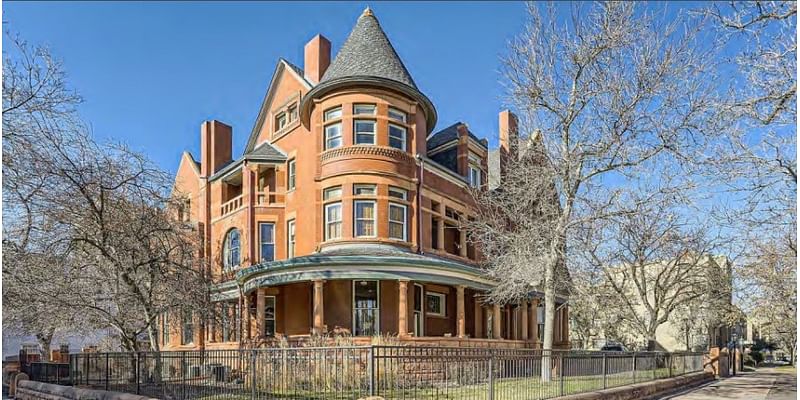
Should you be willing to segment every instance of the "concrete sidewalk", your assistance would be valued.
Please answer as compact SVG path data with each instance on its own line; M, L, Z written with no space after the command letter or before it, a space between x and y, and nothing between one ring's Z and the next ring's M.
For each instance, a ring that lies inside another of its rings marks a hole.
M659 399L690 400L732 400L736 399L747 400L793 400L797 398L797 384L795 375L784 372L779 372L772 368L761 368L753 372L746 372L740 373L735 377L720 379L705 385L672 395L662 397Z

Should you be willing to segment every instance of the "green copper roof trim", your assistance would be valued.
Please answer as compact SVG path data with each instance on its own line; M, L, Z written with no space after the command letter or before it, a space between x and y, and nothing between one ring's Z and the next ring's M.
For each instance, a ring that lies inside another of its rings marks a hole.
M236 280L242 282L252 275L267 271L272 272L295 267L325 265L370 265L405 266L410 265L430 267L461 272L482 276L481 269L450 261L431 258L420 259L409 257L383 256L337 256L313 255L292 258L278 261L264 262L239 270L236 274Z

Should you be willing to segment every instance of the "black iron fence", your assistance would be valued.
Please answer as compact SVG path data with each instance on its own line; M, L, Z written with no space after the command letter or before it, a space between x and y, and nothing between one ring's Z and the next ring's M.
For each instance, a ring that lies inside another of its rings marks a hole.
M42 362L38 362L20 363L20 371L26 373L31 380L48 383L63 385L67 385L71 384L70 364L66 363Z
M703 353L543 351L539 350L388 346L356 346L350 347L298 348L274 348L251 350L223 350L122 353L85 353L71 355L70 366L73 385L141 394L164 399L250 399L299 398L351 399L374 395L395 399L544 399L681 375L703 370Z

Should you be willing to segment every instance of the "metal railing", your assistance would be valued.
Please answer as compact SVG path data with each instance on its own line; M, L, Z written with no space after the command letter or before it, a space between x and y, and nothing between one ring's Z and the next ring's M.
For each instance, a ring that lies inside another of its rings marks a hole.
M703 370L703 353L548 351L539 350L390 346L352 346L354 347L271 348L251 350L223 350L122 353L85 353L72 355L69 363L73 385L141 394L164 399L285 398L323 398L346 399L375 395L393 399L544 399L681 375Z

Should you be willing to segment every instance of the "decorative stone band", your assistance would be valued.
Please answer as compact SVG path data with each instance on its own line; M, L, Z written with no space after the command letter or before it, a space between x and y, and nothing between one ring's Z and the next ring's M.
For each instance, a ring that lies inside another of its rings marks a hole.
M404 151L390 147L371 145L354 145L352 146L342 147L324 152L321 156L321 160L322 164L341 158L364 157L383 157L402 162L413 162L414 160L410 154Z

